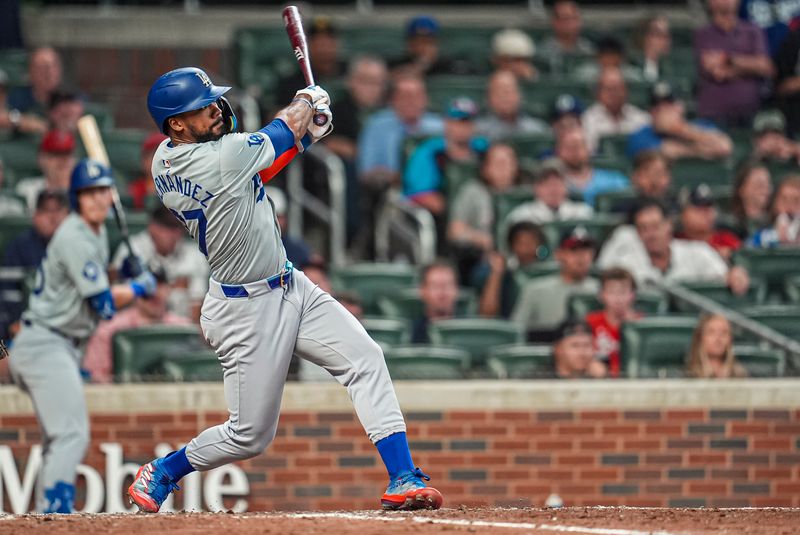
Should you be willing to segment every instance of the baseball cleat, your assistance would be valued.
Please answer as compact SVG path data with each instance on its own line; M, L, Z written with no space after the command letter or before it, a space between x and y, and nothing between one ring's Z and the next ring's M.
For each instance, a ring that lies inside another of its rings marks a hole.
M158 512L162 504L173 490L179 490L179 488L161 467L162 459L156 459L140 468L133 482L128 489L128 494L131 501L143 512L154 513Z
M429 482L430 478L417 467L413 472L408 471L400 474L397 478L391 481L381 499L383 509L388 510L438 509L442 506L443 498L442 494L434 488L426 485L423 479Z

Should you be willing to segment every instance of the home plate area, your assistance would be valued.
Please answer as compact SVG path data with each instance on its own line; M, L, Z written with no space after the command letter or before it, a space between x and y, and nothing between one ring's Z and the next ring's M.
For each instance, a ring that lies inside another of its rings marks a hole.
M800 509L778 508L706 509L600 507L576 507L556 509L521 508L469 508L463 507L413 513L370 511L271 513L168 513L152 515L142 514L9 515L0 515L0 532L12 534L41 532L54 533L149 533L158 532L181 533L206 533L317 534L336 535L346 533L370 534L429 533L569 533L594 535L763 534L775 535L796 533L800 524Z

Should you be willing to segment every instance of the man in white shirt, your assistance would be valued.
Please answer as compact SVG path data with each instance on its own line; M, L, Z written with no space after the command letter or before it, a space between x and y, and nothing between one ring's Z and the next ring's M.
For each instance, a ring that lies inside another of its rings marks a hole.
M598 143L601 137L610 135L631 134L650 123L650 114L627 102L628 96L626 84L621 69L614 67L603 68L599 75L596 88L596 102L585 111L582 118L582 123L590 151L594 153L597 149Z
M639 205L633 215L633 221L640 246L633 246L613 258L603 254L598 262L600 268L621 267L631 272L638 284L644 286L650 281L673 282L697 282L702 281L726 283L735 295L745 294L749 286L749 278L747 272L739 266L729 267L718 253L705 242L674 239L672 225L662 204L656 200L646 200Z

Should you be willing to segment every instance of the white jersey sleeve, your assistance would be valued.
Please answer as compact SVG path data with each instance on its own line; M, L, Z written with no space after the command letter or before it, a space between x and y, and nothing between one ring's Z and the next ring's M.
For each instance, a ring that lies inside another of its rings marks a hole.
M229 134L220 139L220 171L222 184L229 187L231 192L236 191L248 192L253 191L241 186L252 185L252 177L260 171L269 167L275 160L275 150L269 137L263 131L252 133L245 133Z

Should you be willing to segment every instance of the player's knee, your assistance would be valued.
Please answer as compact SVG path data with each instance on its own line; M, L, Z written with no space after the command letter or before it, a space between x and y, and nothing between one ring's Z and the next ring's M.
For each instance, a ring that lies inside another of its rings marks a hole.
M259 433L255 433L239 436L237 442L238 451L241 459L247 459L261 454L273 440L277 429L274 426L270 429Z

